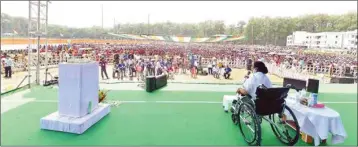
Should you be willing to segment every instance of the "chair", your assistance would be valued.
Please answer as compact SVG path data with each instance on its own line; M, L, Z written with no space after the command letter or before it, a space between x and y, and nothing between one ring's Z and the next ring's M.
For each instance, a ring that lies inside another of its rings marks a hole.
M270 115L276 113L280 113L284 110L284 106L285 100L283 100L287 97L289 90L289 88L268 88L270 89L262 88L257 88L256 93L257 97L255 101L255 109L257 114L260 115Z

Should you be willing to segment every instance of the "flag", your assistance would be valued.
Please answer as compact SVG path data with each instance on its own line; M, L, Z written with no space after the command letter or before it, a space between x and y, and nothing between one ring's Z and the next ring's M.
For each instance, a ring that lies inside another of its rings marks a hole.
M13 33L17 35L19 33L15 30L13 30Z
M64 36L61 32L60 35L62 38Z

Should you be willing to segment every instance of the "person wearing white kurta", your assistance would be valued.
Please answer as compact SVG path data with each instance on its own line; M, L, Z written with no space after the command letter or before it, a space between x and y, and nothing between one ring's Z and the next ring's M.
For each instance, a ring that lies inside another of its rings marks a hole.
M264 63L259 61L258 61L254 63L254 72L256 72L243 83L242 88L239 88L237 91L238 94L248 95L251 96L252 99L256 99L256 90L259 85L263 85L267 87L267 88L271 88L272 86L272 84L270 80L266 74L268 71ZM234 100L238 98L235 96L231 96L229 97L224 97L223 99L223 103L224 111L227 112L228 112L229 106L233 101Z
M156 77L158 75L158 71L160 67L161 69L161 65L159 60L158 60L155 65L155 75Z

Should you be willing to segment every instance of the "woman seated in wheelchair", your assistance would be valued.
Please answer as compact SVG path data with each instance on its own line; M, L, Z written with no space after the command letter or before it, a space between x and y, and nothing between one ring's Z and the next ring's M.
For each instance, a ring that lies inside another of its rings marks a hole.
M244 96L244 98L255 99L256 97L256 90L259 85L263 85L268 88L272 88L272 84L270 80L266 74L268 73L268 70L264 63L260 61L256 61L254 64L253 75L250 77L245 77L246 80L245 81L243 84L242 88L238 88L237 93ZM248 99L244 99L242 100L246 100ZM225 110L226 112L228 111L226 110Z

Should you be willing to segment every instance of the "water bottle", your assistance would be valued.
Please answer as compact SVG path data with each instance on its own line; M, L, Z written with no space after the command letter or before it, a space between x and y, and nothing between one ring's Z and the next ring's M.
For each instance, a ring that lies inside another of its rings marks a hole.
M307 93L305 89L303 89L300 91L301 93L300 97L303 98L301 97L306 97Z
M311 96L313 105L316 105L318 102L318 94L315 93L311 93Z

